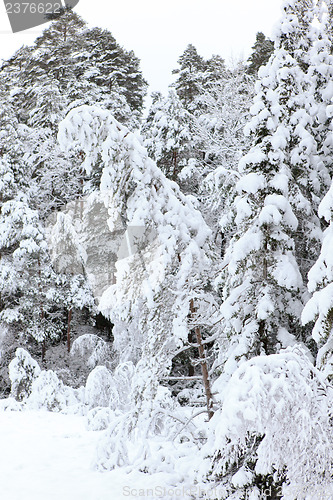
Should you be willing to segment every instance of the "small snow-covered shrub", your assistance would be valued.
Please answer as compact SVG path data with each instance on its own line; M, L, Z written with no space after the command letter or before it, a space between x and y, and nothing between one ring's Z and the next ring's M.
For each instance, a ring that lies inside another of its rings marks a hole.
M321 498L322 492L330 492L333 498L332 480L333 468L333 431L330 410L332 403L332 396L323 376L310 362L305 352L296 346L274 355L256 357L242 364L232 376L225 391L223 407L212 417L210 438L204 448L206 455L212 456L209 478L225 489L225 495L220 498L235 498L230 494L237 490L241 498L250 494L255 495L269 482L271 489L282 491L286 498Z
M126 361L128 362L120 363L116 368L114 374L114 380L118 390L120 407L124 412L130 409L131 402L130 399L131 389L133 376L135 371L135 365L130 361Z
M110 362L111 356L111 350L109 344L101 338L96 335L92 334L85 334L78 337L73 343L71 350L71 356L81 358L86 365L91 369L95 368L98 365L104 365L108 366Z
M172 397L169 389L159 386L155 398L144 407L139 414L137 408L133 408L126 413L120 414L115 413L97 449L96 466L98 470L110 470L122 466L128 466L136 470L143 470L153 472L163 471L167 468L174 470L176 466L176 457L188 453L184 450L190 446L193 454L193 447L198 451L192 441L198 441L198 436L194 436L197 430L192 422L188 422L180 408Z
M18 348L15 354L15 358L9 363L9 376L11 383L11 395L18 401L23 401L30 395L33 382L38 376L40 372L40 368L38 364L24 348Z
M59 380L55 372L50 370L46 371L42 371L32 384L31 393L27 401L27 405L29 408L38 409L44 408L50 411L60 411L69 406L72 406L80 404L80 396L79 398L80 391L71 388L64 385L62 381Z
M89 408L100 407L106 407L110 406L111 409L116 409L119 405L119 396L117 388L110 372L105 366L97 366L92 370L87 379L85 391L85 402Z
M96 431L105 430L109 425L111 421L115 414L114 411L107 407L95 407L88 412L87 417L87 429L92 431Z
M0 399L0 411L21 411L22 409L22 403L20 403L13 398L11 397L4 399Z

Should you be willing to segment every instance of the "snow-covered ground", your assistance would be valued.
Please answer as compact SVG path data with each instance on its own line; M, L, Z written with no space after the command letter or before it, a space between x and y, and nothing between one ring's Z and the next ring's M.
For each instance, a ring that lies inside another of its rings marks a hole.
M94 432L87 430L85 426L86 419L83 417L43 411L0 411L0 500L120 500L142 498L170 500L172 498L191 498L175 490L176 495L168 495L173 491L165 483L166 478L159 474L152 476L142 473L127 473L121 469L109 472L97 472L93 467L96 446L102 431Z

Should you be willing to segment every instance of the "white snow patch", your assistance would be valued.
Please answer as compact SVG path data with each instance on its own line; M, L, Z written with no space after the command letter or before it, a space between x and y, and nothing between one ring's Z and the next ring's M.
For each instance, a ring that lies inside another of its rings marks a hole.
M126 498L125 493L132 490L138 493L140 489L147 492L148 488L157 491L169 488L175 490L174 475L161 473L150 475L138 472L127 472L125 468L101 473L94 469L92 465L97 444L104 433L104 431L87 431L84 417L44 411L3 411L0 403L0 438L1 446L0 459L1 481L1 499L8 500L119 500Z

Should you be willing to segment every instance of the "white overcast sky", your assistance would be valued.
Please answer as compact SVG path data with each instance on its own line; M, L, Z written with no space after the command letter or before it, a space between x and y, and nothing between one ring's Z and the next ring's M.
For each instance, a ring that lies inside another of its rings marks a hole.
M262 31L269 37L275 23L280 19L281 0L108 0L81 0L74 10L86 20L90 26L99 26L112 32L118 43L128 50L132 49L141 60L141 68L146 79L150 85L149 91L159 90L166 94L168 85L173 81L172 70L177 67L177 60L189 43L195 45L200 55L208 59L213 54L219 54L228 61L242 57L248 58L257 31ZM42 25L37 28L20 33L12 34L3 2L0 2L0 58L6 59L23 44L31 44L47 25ZM37 4L39 0L29 0Z

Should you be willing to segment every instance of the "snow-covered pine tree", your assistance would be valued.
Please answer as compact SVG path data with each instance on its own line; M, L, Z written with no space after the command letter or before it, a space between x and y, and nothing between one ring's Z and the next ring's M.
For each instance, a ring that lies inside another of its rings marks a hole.
M213 55L210 59L206 60L198 54L197 49L190 43L178 60L179 68L172 71L178 76L177 80L170 87L175 88L177 94L185 109L192 112L196 109L194 99L207 89L215 82L220 80L225 77L228 72L223 58L217 54Z
M39 143L35 136L38 130L19 123L16 113L16 87L6 103L8 94L7 79L2 82L4 89L0 94L3 104L0 119L0 134L1 168L2 174L0 190L1 256L0 264L1 270L1 320L12 328L23 343L29 342L33 339L42 345L42 352L45 353L46 340L60 337L62 326L61 313L63 306L57 299L61 286L52 268L48 253L43 221L54 202L50 200L54 194L47 193L48 183L42 188L37 181L41 170L46 171L36 159L44 156L44 162L51 162L50 149L46 154L45 137ZM44 132L52 136L50 129L44 128ZM61 162L57 161L58 170ZM69 169L67 161L65 169Z
M333 86L332 82L333 74L333 39L329 34L330 27L332 20L328 14L326 2L318 2L315 9L317 22L319 27L317 31L314 31L313 43L309 55L309 59L308 78L310 82L309 91L309 103L308 107L312 120L312 133L316 141L318 154L317 163L317 170L310 180L315 189L313 189L314 193L313 201L315 210L318 210L318 206L330 186L330 179L333 173L331 160L333 147L332 134L332 123L329 110L332 103L333 91Z
M56 46L63 45L63 48L67 42L71 42L72 44L77 34L85 29L86 23L76 12L69 8L67 8L62 14L61 16L55 18L55 19L43 32L41 36L37 37L35 43L36 47L41 49L42 53L44 49L54 50ZM51 71L53 68L49 67Z
M110 31L99 28L87 29L80 37L80 48L72 54L75 62L75 80L90 88L95 87L95 96L94 103L106 108L113 112L117 112L117 118L124 120L126 114L122 111L120 105L117 110L115 104L122 98L123 106L129 107L131 121L138 126L143 108L143 100L146 94L147 84L143 77L139 66L140 62L133 51L127 51L118 44ZM72 92L75 92L75 81L72 86ZM92 105L92 101L83 103Z
M85 308L94 312L95 308L94 299L85 269L86 254L80 242L72 221L70 215L59 212L57 215L57 219L55 224L49 228L49 245L53 267L59 276L58 280L60 285L57 295L57 300L63 307L67 309L67 349L69 354L71 347L71 324L73 313L77 308L81 310Z
M269 39L261 32L257 32L256 39L255 43L252 48L253 52L248 59L247 73L252 75L257 76L258 71L261 66L267 63L274 49L274 43Z
M249 138L244 135L244 127L250 115L249 110L253 100L254 84L253 78L247 75L243 64L239 63L220 79L213 82L196 98L192 122L192 127L197 150L203 152L200 161L201 169L205 176L204 181L200 187L199 194L205 217L213 231L215 240L220 247L219 251L223 254L226 245L232 233L233 222L230 218L231 213L230 208L235 192L235 184L239 177L237 166L240 159L250 146Z
M182 181L182 170L195 169L195 161L194 138L191 129L191 115L184 107L181 101L174 90L170 90L168 95L165 99L161 95L156 96L150 109L146 122L142 128L142 134L145 140L145 146L151 158L156 161L157 165L168 178L178 183L184 188ZM186 189L193 193L196 187L192 185L192 191L188 185Z
M302 68L306 59L303 50L309 50L310 41L302 38L310 32L313 15L311 1L286 0L283 7L283 15L280 26L275 35L275 50L267 65L260 70L255 102L251 110L253 117L247 128L252 135L253 145L250 151L239 163L239 169L242 175L236 186L238 193L232 207L237 228L225 254L225 265L222 273L223 297L222 313L224 318L222 323L223 339L220 344L219 362L223 364L228 378L240 361L261 354L271 354L279 351L280 347L304 340L300 320L303 297L305 292L301 272L307 272L306 251L320 235L320 224L312 209L311 200L307 197L308 177L314 169L315 142L307 128L310 118L305 109L304 99L307 80ZM305 242L302 248L298 248L302 238Z
M314 122L313 118L316 113L316 105L310 71L312 50L314 42L318 39L318 31L314 25L315 9L315 3L311 0L286 0L283 5L283 15L275 36L275 52L280 48L288 53L296 63L295 70L288 83L289 88L286 96L289 100L283 104L289 112L289 125L290 131L289 150L290 158L289 163L294 181L296 190L291 199L291 203L298 220L298 229L294 236L296 248L296 257L299 265L303 280L305 280L308 272L315 260L319 250L322 234L320 222L317 216L317 209L320 199L327 188L327 173L321 160L319 146L313 126Z
M253 98L254 79L246 74L244 65L241 61L220 78L213 81L205 87L195 101L195 110L192 115L194 118L192 127L198 149L202 152L208 173L212 171L219 166L230 170L236 168L239 160L248 146L249 140L244 136L243 129L249 117L249 111Z
M333 364L332 355L332 296L331 292L332 270L331 248L332 238L332 185L319 205L318 214L329 225L325 230L319 257L309 272L308 279L308 288L312 296L304 308L302 319L305 324L315 321L312 335L318 346L317 365L331 381L332 379ZM332 2L319 2L317 14L321 24L321 34L315 42L311 55L311 63L309 71L313 81L313 90L317 104L314 127L323 165L323 170L328 178L332 175L332 164L331 160L333 143L332 138L332 99L333 95L332 76L332 38L330 25L332 18Z
M220 55L216 54L206 61L205 66L204 80L203 84L204 88L208 88L217 81L219 81L225 77L229 73L224 60Z
M173 85L175 88L178 96L186 109L190 110L194 99L199 93L204 79L204 75L206 68L206 62L203 57L199 55L194 45L189 44L178 60L179 68L174 70L173 73L179 75L176 81Z
M29 65L32 55L33 47L22 46L11 58L3 62L0 69L1 79L1 90L5 93L7 106L10 104L15 112L15 118L21 123L26 123L28 115L25 88L25 79L23 76L25 70ZM34 73L31 75L33 81L41 72L38 64L34 69Z
M114 325L115 347L121 360L125 353L128 360L128 350L137 351L140 342L140 356L133 360L137 362L133 384L132 401L135 405L132 416L128 421L128 426L153 411L159 382L169 375L172 360L178 349L187 343L189 331L211 321L213 308L211 295L204 290L211 264L209 247L210 231L199 213L192 205L188 198L182 194L177 185L167 179L148 156L139 139L116 121L108 112L94 107L83 106L71 111L60 126L59 139L64 148L82 148L86 156L83 166L89 176L99 156L103 165L100 183L100 189L109 212L108 226L112 232L120 218L127 229L127 241L134 239L129 247L127 256L117 262L116 281L102 296L99 307L105 315L109 316ZM139 235L135 232L135 228L142 228ZM197 343L202 342L197 335Z
M322 201L319 207L319 216L324 218L330 226L325 230L320 254L317 261L311 269L309 273L308 289L312 296L305 306L302 315L302 320L305 324L315 321L315 323L312 334L314 339L317 343L319 350L317 357L317 367L322 370L331 383L333 379L333 255L332 251L333 239L333 183L330 189Z
M9 194L8 192L9 184L16 179L12 169L8 168L11 164L4 158L1 167L5 170L4 181L0 188L8 195L2 198L0 219L1 233L0 245L1 251L0 271L1 309L0 318L5 324L16 325L26 341L32 338L44 346L47 339L57 336L58 325L52 321L52 315L48 314L52 309L53 298L49 292L54 278L48 257L45 236L37 211L30 208L27 196L17 188L14 181Z

